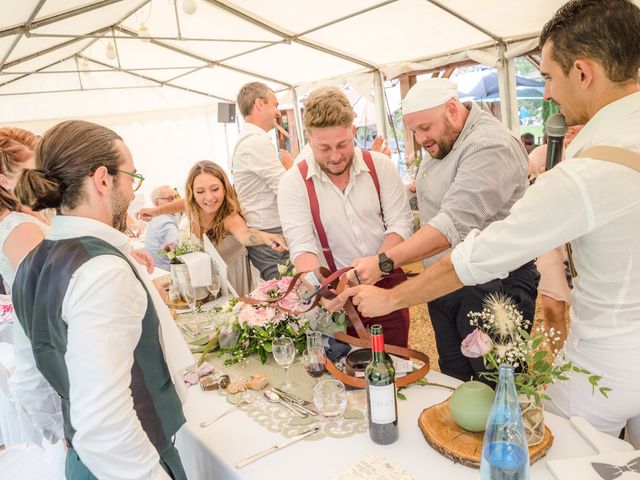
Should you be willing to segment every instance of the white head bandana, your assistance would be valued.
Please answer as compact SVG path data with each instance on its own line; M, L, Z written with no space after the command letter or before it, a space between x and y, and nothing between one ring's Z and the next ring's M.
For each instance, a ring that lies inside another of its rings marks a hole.
M445 103L452 98L458 98L457 87L456 83L446 78L431 78L422 80L414 85L407 93L405 97L402 101L402 111L403 115L436 107Z

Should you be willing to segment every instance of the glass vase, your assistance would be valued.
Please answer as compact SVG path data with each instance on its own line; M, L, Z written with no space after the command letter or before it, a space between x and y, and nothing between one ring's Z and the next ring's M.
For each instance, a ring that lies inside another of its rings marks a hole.
M539 444L543 439L545 430L543 408L541 404L536 402L535 398L520 394L518 397L524 426L527 437L528 445L531 446Z

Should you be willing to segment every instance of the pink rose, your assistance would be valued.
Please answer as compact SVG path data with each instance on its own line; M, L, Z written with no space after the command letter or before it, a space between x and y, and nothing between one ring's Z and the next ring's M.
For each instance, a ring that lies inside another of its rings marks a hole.
M464 339L461 345L461 350L464 356L471 358L476 358L484 356L491 351L493 344L491 338L479 329L476 329Z

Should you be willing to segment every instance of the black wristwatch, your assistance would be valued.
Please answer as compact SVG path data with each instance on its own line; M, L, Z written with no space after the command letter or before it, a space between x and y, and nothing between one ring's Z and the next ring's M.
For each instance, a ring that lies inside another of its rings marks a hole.
M386 273L391 273L394 269L394 261L390 258L384 253L380 253L378 254L379 262L379 268L381 272Z

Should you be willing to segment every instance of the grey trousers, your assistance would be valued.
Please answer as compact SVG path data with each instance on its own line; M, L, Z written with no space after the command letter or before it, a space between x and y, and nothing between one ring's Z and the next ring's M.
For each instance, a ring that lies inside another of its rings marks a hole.
M259 245L261 246L247 247L249 258L254 267L260 271L260 275L263 280L279 278L277 267L279 264L284 265L289 258L289 254L288 251L280 252L276 251L265 245ZM275 234L282 234L282 228L280 227L269 229L263 229L262 231Z

